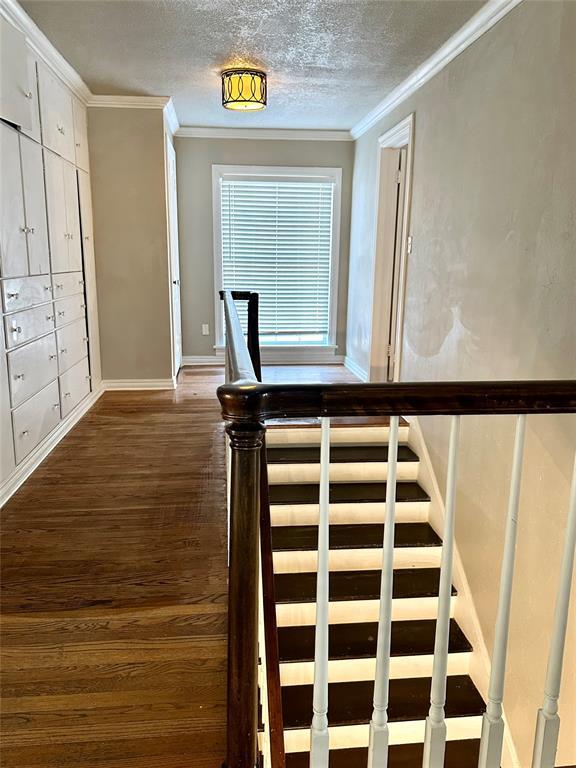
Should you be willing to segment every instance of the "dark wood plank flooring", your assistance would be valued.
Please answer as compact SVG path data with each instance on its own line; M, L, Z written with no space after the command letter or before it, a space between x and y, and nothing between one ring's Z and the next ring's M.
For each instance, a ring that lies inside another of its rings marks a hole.
M176 392L107 392L46 459L2 510L2 602L3 768L217 768L225 755L226 639L227 589L224 437L215 390L223 378L221 369L183 369ZM354 378L341 368L266 368L267 380L349 381Z

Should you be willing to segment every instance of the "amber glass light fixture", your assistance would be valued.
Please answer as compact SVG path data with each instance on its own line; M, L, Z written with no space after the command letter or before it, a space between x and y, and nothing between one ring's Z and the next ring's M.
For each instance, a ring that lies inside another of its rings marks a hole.
M233 110L244 111L260 110L265 108L267 101L267 87L266 74L258 70L242 68L225 70L221 75L222 79L222 104L224 108Z

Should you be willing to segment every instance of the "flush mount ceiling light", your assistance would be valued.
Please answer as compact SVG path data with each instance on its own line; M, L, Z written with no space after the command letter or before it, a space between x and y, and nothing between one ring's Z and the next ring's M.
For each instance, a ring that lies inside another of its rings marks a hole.
M259 70L243 68L225 70L221 75L222 79L222 104L224 108L241 111L251 111L264 109L267 102L267 87L266 74Z

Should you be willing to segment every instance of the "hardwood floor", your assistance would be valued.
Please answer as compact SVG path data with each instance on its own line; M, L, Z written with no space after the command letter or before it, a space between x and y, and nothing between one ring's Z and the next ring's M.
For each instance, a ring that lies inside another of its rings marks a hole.
M226 666L226 533L224 436L215 391L223 378L221 368L183 369L176 392L106 392L2 509L2 604L3 768L217 768L224 757ZM265 367L266 381L349 381L355 378L341 367Z

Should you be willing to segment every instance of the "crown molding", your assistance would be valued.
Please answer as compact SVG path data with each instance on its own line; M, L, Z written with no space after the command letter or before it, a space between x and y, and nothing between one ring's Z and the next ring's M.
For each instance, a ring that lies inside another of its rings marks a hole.
M286 129L279 129L208 127L182 126L175 133L176 137L217 139L242 139L265 140L278 140L333 141L352 141L353 137L349 131L345 130Z
M158 96L135 96L113 95L92 95L88 103L88 107L119 108L146 109L165 109L171 100L170 97Z
M447 65L524 0L489 0L482 8L404 81L389 93L387 97L357 123L351 129L352 138L357 139L365 133L379 121L391 112L423 85L447 66Z
M63 56L59 52L23 9L16 0L0 0L0 14L25 35L28 44L34 52L68 87L83 103L87 104L92 96L91 91L79 75Z
M170 98L164 109L165 121L167 127L172 136L175 135L180 127L178 117L174 105L172 98Z

